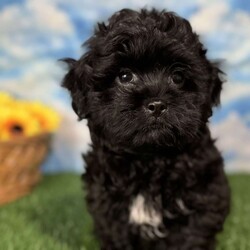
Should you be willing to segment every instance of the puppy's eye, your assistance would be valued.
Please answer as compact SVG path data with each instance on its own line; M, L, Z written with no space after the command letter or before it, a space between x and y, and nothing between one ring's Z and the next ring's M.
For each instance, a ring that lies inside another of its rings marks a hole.
M134 82L136 79L136 75L131 72L132 71L127 70L125 71L121 71L118 76L117 79L118 82L124 84Z
M172 82L175 84L179 86L183 86L184 82L185 82L185 78L182 72L175 72L172 76Z

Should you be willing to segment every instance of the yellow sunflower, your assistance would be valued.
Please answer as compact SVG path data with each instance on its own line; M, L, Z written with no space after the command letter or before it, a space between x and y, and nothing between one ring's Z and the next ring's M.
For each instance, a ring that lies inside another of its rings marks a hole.
M55 131L58 127L60 122L60 118L58 114L55 111L48 107L38 102L23 102L22 104L26 109L29 114L30 114L35 120L36 118L40 125L42 130L45 132L51 132Z
M0 106L0 140L6 141L7 140L14 139L19 137L28 136L32 136L41 132L41 128L39 122L35 119L25 110L16 105L16 107L6 108L7 107L1 108Z
M50 108L38 102L31 102L18 100L14 99L6 93L0 92L0 140L8 140L19 137L26 136L32 136L37 134L42 133L52 132L56 130L59 125L60 119L58 114Z
M10 104L14 101L10 95L4 92L0 92L0 106L5 105L6 105Z

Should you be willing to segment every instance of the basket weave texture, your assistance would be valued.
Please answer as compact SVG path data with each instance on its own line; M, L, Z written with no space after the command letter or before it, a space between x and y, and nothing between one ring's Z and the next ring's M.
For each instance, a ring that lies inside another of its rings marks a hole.
M43 161L47 155L50 147L51 135L49 134L41 134L33 137L21 138L14 141L0 142L0 205L13 201L29 193L36 184L40 181L41 177L40 166Z

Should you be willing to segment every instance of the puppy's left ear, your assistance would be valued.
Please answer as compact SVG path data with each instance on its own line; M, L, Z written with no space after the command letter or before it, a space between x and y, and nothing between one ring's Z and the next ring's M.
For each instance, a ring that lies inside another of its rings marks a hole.
M84 72L84 67L81 67L82 70L79 71L79 64L76 60L69 58L59 60L66 63L68 67L69 71L68 72L65 76L62 82L62 86L69 90L70 93L72 98L72 107L75 112L78 116L80 121L81 120L87 117L88 113L87 98L87 94L88 90L86 80L86 76Z
M220 103L220 96L222 88L224 81L223 77L224 75L223 71L219 68L220 66L220 64L218 63L212 63L211 78L211 101L213 106L218 106Z

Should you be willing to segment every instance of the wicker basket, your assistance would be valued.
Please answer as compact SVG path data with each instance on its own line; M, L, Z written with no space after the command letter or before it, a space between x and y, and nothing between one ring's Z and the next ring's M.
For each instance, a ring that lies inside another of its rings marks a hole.
M28 138L24 138L13 141L3 142L0 143L0 205L6 203L10 202L29 193L32 189L39 181L41 179L41 175L39 167L42 162L45 158L48 152L51 139L51 134L43 134Z

